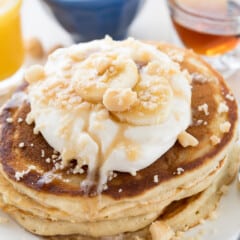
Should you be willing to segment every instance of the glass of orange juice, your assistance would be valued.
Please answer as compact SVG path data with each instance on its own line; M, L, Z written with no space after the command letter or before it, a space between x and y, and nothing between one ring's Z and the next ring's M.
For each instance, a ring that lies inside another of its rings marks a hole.
M4 80L11 76L19 70L23 63L24 59L24 49L22 36L21 32L20 9L22 0L0 0L0 80Z

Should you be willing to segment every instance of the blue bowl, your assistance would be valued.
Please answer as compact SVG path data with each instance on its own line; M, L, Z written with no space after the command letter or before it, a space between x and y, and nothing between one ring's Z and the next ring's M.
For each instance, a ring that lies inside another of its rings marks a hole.
M90 41L90 40L103 38L106 34L110 35L114 39L119 40L126 37L128 28L143 4L144 0L44 0L48 5L59 22L72 36L75 42L84 41Z

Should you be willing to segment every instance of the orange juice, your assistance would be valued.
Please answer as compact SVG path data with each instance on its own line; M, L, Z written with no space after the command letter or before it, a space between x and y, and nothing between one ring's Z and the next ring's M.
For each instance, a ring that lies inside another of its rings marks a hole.
M20 12L21 0L0 0L0 80L6 79L8 77L14 74L21 66L23 62L24 56L24 50L22 37L21 32Z

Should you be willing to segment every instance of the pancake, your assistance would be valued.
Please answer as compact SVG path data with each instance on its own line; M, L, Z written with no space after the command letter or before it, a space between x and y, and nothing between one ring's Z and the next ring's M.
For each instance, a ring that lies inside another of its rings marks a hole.
M157 221L160 221L175 230L175 232L183 231L198 224L204 219L209 217L212 211L216 209L219 200L223 192L221 189L225 184L229 184L235 176L237 167L239 160L239 147L235 145L230 154L224 162L221 171L209 187L205 190L193 196L173 202L164 211L162 215L158 217ZM0 191L5 193L8 197L4 199L0 197L0 204L2 208L17 220L22 225L32 233L42 231L41 229L48 229L48 232L57 228L59 232L71 228L79 228L79 224L75 223L53 221L47 220L30 214L27 210L29 207L36 208L36 203L34 204L30 203L27 207L25 211L21 210L13 205L17 205L10 200L18 199L18 207L22 206L22 204L26 204L26 200L27 196L22 195L14 190L14 188L1 177ZM121 238L125 240L138 239L151 239L151 235L149 231L149 227L145 227L145 228L133 233L127 233L123 235L114 236L107 238L112 240ZM100 238L95 238L78 235L71 235L67 236L59 236L47 238L53 240L57 239L60 240L95 240ZM44 206L38 206L39 209L44 209Z
M80 183L86 178L87 174L72 174L71 169L77 163L73 160L69 169L60 169L56 167L59 161L54 150L47 143L42 136L33 134L33 126L25 123L26 117L31 108L24 96L24 91L19 93L3 107L0 119L1 130L0 135L1 139L0 150L1 173L5 180L5 188L2 192L2 197L5 202L4 208L21 224L34 233L47 236L52 235L60 235L79 234L91 237L99 237L139 231L150 224L160 216L170 216L163 212L171 203L195 196L210 189L214 189L211 196L215 195L215 188L211 188L218 177L230 174L223 166L228 166L228 162L234 162L234 170L238 160L236 156L227 158L237 139L237 125L238 119L237 104L223 78L198 56L191 51L183 50L162 43L154 43L161 50L166 53L175 61L179 62L182 69L186 69L192 76L192 124L186 131L191 134L199 141L198 146L183 148L178 142L160 158L148 167L138 171L136 176L118 172L114 178L108 182L107 187L101 194L97 194L97 185L87 190L80 187ZM219 111L220 106L226 106L228 111ZM15 194L20 194L21 201L14 200L20 198L11 197ZM171 208L171 212L177 217L176 211ZM222 128L227 124L229 129ZM171 227L178 226L175 222ZM194 202L193 198L187 202ZM26 220L21 220L23 216Z

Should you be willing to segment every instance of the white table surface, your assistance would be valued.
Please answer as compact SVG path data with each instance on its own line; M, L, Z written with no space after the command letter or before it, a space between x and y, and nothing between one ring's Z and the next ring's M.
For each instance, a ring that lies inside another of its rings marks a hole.
M32 36L37 37L41 40L45 48L48 49L52 46L60 43L66 45L71 44L71 39L67 33L56 23L52 16L46 13L46 9L39 0L24 0L22 11L22 21L24 37L27 38ZM230 187L230 193L222 198L218 213L219 216L216 220L207 222L203 225L199 226L190 232L190 235L194 236L198 235L203 240L235 240L239 229L240 231L240 193L237 189L236 182ZM145 6L131 26L129 31L129 35L139 39L156 40L160 41L173 42L174 37L174 33L164 0L146 0ZM11 220L7 223L0 224L0 240L36 240L40 237L36 237L26 232L13 221ZM238 81L237 79L240 73L237 73L233 79L227 81L233 88L234 93L240 98L240 76ZM0 216L6 216L5 214L0 212Z

